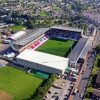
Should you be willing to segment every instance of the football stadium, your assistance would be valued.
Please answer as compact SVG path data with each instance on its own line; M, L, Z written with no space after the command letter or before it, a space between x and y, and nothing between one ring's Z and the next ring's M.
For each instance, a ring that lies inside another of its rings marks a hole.
M64 73L68 67L70 67L72 64L74 62L74 67L75 66L79 58L79 56L81 52L87 41L87 38L85 39L82 38L83 32L84 31L80 29L76 29L59 26L54 26L50 28L41 28L37 30L30 32L30 34L26 34L26 36L23 36L16 41L13 41L11 45L12 49L18 52L19 52L19 54L16 58L16 60L17 64L21 65L24 67L26 67L31 68L35 70L44 72L49 73L64 74ZM71 61L73 60L72 54L73 56L76 54L78 55L74 57L74 59L75 61ZM79 46L82 42L84 44L80 46ZM79 52L74 48L79 48L78 50ZM73 50L75 51L73 54Z
M8 50L10 50L12 49L14 53L10 53L12 51L6 51L10 54L5 55L9 58L11 56L15 56L16 62L17 65L23 66L23 68L29 68L34 70L52 74L53 73L60 74L64 74L64 73L67 69L73 71L77 72L78 71L74 69L77 67L77 63L84 63L85 58L87 54L92 46L93 42L93 38L91 37L86 36L83 34L83 30L81 29L72 28L60 26L52 26L54 27L46 28L42 28L30 30L24 31L20 31L15 34L7 39L9 40L11 45L10 46L11 49ZM14 54L15 52L15 55Z
M36 90L42 83L44 79L48 79L49 75L54 73L55 74L63 76L65 72L69 72L67 71L78 73L78 71L80 69L78 69L77 65L78 62L84 62L86 56L89 50L91 50L94 38L92 37L88 37L88 38L83 36L83 30L78 29L70 28L59 26L54 26L50 28L41 28L33 30L25 31L18 32L12 36L8 39L10 42L10 47L8 48L4 51L1 53L5 54L5 52L9 52L9 54L6 54L7 59L9 59L13 56L13 60L11 60L13 63L14 67L18 67L16 68L11 67L13 66L8 66L0 68L0 92L4 91L5 92L12 98L15 100L23 100L27 98L30 98L31 94L32 96ZM77 67L78 70L77 70L75 70ZM24 70L19 70L22 69ZM15 52L15 56L14 54Z

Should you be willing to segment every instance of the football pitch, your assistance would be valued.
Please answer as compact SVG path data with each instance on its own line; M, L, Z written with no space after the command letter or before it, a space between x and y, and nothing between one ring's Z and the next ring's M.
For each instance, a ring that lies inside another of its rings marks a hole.
M71 40L67 40L55 39L50 39L43 44L43 45L38 48L37 47L37 51L43 52L55 55L64 57L65 55L68 56L69 52L69 51L75 42L76 41Z
M24 71L11 67L7 66L7 67L0 68L0 89L1 93L2 91L10 95L13 99L14 100L24 100L30 97L35 91L41 83L42 81L43 83L43 79L38 78L30 74L28 74Z

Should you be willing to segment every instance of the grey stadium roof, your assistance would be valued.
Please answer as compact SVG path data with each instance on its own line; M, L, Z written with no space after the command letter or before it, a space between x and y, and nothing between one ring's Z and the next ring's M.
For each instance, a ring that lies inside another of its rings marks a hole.
M87 52L91 49L92 45L92 41L90 41L89 38L86 44L83 49L82 54L81 52L80 58L84 58L87 54Z
M36 39L37 36L41 35L47 31L48 30L50 29L48 28L40 28L36 30L30 33L29 33L22 37L12 43L13 44L23 46L27 44L35 39Z
M82 50L84 47L88 39L89 38L81 38L71 52L68 57L70 60L71 61L77 62L78 58L80 55L82 51Z
M83 30L81 29L69 27L65 27L58 25L52 27L51 28L64 30L72 31L81 32L79 33L83 34Z

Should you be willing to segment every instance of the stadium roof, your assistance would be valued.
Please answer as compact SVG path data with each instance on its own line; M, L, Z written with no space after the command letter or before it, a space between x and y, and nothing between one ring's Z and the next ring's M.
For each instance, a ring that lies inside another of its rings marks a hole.
M71 61L77 62L78 59L86 43L88 39L86 38L81 38L71 52L68 57Z
M40 28L30 33L27 34L29 35L24 36L24 39L23 37L19 39L18 40L13 42L13 44L18 45L22 45L23 46L34 40L37 36L41 35L46 32L49 28Z
M90 39L93 37L89 38L88 38L87 42L84 47L81 53L79 58L83 58L86 57L87 53L91 48L92 46L92 41L94 40Z
M25 50L20 54L17 56L17 59L21 59L27 61L32 62L46 66L47 66L58 69L63 70L65 70L68 64L69 60L68 58L65 58L53 55L41 52L31 50L27 49Z
M83 34L83 30L81 29L80 29L69 27L58 26L54 26L50 28L52 28L59 29L72 31L81 32L81 34Z
M9 38L13 40L16 40L26 34L26 32L24 31L20 31L14 34L10 37Z

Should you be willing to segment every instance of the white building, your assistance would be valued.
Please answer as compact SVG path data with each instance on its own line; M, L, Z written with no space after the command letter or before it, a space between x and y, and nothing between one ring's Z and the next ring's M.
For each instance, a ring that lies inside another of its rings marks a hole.
M50 73L63 74L68 66L69 60L68 58L65 58L49 54L40 52L27 49L24 51L16 57L16 59L17 63L26 67L28 67L32 68L36 70L42 71L48 73Z
M19 39L21 37L27 33L24 31L20 31L16 33L10 37L10 39L15 40Z

